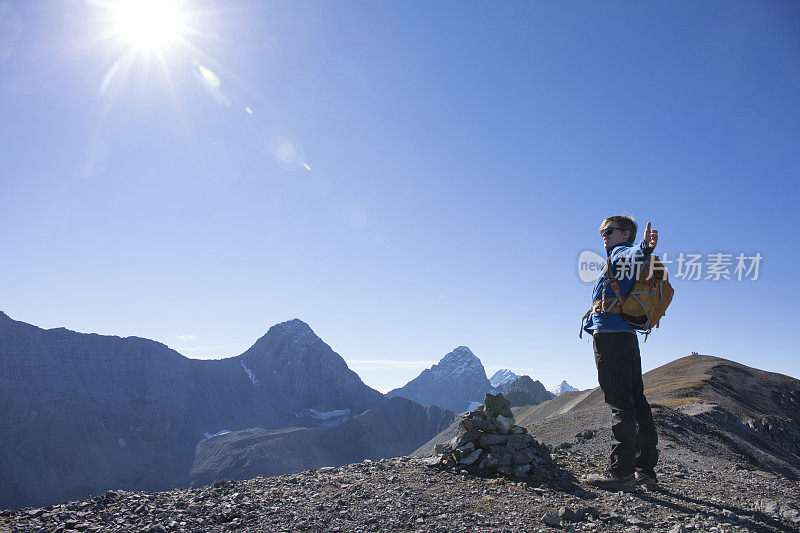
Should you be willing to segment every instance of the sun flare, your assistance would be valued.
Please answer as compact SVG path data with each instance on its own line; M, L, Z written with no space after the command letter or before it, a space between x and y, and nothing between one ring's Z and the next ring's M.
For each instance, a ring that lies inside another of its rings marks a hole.
M111 31L127 45L142 51L163 51L180 39L181 35L185 32L184 19L179 3L173 0L119 0L108 5L111 12Z

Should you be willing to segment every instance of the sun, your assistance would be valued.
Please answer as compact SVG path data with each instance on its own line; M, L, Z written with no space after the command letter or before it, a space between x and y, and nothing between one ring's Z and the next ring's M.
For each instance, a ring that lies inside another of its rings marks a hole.
M163 52L180 39L185 30L185 15L182 11L180 3L174 0L119 0L106 4L110 17L110 30L112 34L123 41L125 45L138 51Z

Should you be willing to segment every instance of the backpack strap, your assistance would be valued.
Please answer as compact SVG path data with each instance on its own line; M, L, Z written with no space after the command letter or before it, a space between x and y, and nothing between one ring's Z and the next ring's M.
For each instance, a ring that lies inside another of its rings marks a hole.
M619 285L615 277L611 275L611 266L610 257L608 257L606 265L606 277L617 298L622 300L621 290Z
M579 339L582 339L582 334L585 323L592 313L593 312L593 308L592 306L585 314L581 320L580 328L579 333Z

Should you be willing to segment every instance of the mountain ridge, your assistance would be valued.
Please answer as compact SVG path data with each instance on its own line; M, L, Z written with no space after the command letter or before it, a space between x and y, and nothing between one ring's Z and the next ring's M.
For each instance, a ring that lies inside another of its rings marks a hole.
M343 410L355 415L383 402L385 396L365 385L343 360L303 322L296 318L273 326L242 355L221 359L190 359L162 343L144 338L74 332L65 328L45 329L2 315L0 329L0 425L8 427L0 446L0 469L8 474L0 478L0 498L8 507L80 497L108 489L165 490L184 483L192 464L196 445L206 434L257 427L275 429L292 425L313 426L320 422L312 411Z

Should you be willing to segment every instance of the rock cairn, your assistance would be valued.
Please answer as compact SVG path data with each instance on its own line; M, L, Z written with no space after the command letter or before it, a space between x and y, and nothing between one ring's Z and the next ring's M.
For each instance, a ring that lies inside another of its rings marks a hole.
M550 462L550 450L527 433L526 428L516 425L507 399L501 394L494 395L486 393L484 404L471 411L461 414L462 419L459 425L459 432L449 443L436 445L435 451L437 455L430 461L442 466L465 470L477 475L502 476L524 478L535 473Z

